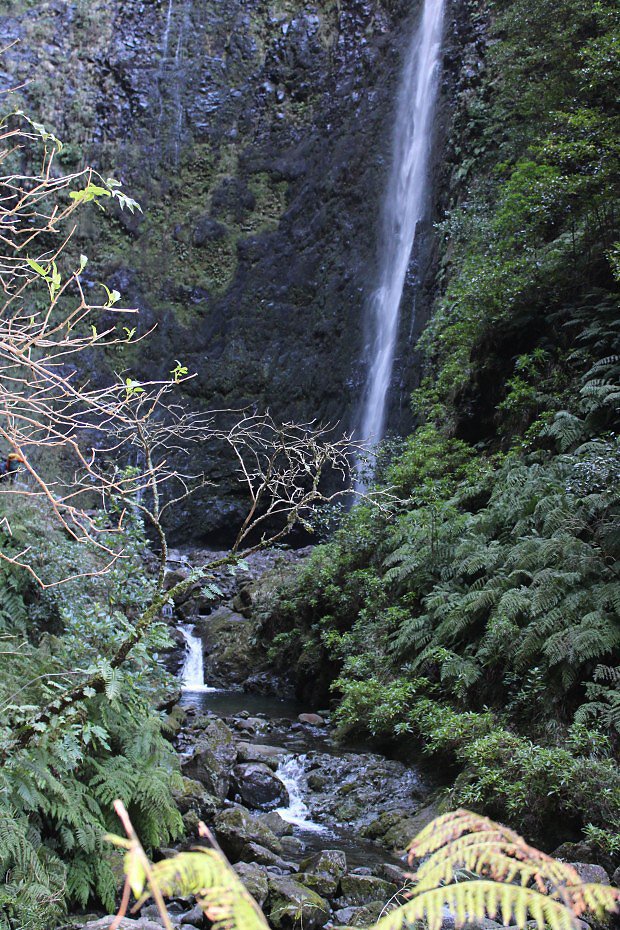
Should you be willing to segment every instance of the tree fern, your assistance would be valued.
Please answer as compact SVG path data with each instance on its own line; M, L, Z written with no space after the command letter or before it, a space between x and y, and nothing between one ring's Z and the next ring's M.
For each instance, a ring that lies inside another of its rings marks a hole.
M527 844L517 833L486 818L461 810L437 818L409 846L409 861L424 860L414 877L410 901L392 911L376 925L377 930L398 930L423 918L431 930L439 930L448 908L459 925L486 917L501 918L502 923L523 927L532 919L541 930L575 930L584 914L601 918L607 913L617 910L620 899L620 890L608 886L585 883L571 866L553 859ZM457 881L463 868L476 876L471 880Z

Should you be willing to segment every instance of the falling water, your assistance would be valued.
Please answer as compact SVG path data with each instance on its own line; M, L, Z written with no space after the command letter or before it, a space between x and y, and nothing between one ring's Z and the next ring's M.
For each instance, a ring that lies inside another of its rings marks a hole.
M374 339L370 352L371 361L361 415L360 436L374 445L383 437L398 327L399 311L407 269L415 240L417 225L423 217L427 201L429 161L433 131L433 117L439 80L441 46L445 0L425 0L422 16L407 54L398 94L392 149L392 164L383 206L379 284L372 297L372 316Z
M183 0L175 4L174 0L168 0L168 4L161 43L161 53L155 84L157 89L158 103L159 151L168 154L174 165L178 164L180 145L183 133L185 114L183 103L187 78L184 67L185 41L189 26L192 4L191 0Z
M276 773L287 789L289 797L289 805L284 808L278 808L276 812L286 821L308 832L325 833L327 829L311 820L309 809L302 798L308 791L305 767L306 755L298 756L291 756L279 765Z
M187 645L187 654L181 676L182 682L182 690L197 692L209 692L218 690L205 684L204 677L203 645L201 639L192 634L192 626L180 626L179 629L183 636Z

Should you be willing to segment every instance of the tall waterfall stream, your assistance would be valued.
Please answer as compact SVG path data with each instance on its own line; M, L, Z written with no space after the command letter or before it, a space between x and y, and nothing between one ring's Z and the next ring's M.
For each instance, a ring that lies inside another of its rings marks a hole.
M382 439L385 429L386 413L398 332L399 313L407 271L415 240L417 227L424 216L428 200L428 172L433 134L433 121L439 80L445 0L425 0L422 16L407 53L399 87L392 144L392 163L383 204L378 285L371 298L373 337L369 352L370 364L360 421L360 436L374 445Z

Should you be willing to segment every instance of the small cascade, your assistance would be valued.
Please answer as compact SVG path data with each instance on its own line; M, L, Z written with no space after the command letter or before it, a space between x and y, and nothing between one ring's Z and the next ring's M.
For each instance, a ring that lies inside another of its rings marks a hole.
M187 656L181 674L182 690L196 692L212 692L218 690L205 684L204 677L203 645L201 639L192 633L192 626L185 626L178 627L187 645Z
M289 797L289 805L285 808L278 808L276 812L286 821L308 832L325 833L329 832L325 826L313 822L310 818L310 811L303 799L304 795L308 793L305 768L306 754L291 756L278 766L276 773L287 789Z
M428 172L433 134L433 118L439 80L445 0L425 0L422 16L406 56L398 96L392 146L392 164L383 204L378 285L371 299L373 340L369 348L370 365L362 407L359 430L360 438L376 445L384 436L387 405L398 333L399 313L406 275L413 249L417 228L427 209L429 190Z

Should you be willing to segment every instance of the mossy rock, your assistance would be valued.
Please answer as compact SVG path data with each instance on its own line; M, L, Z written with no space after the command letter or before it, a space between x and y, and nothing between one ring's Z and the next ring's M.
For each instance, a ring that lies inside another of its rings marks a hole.
M269 878L269 905L267 911L270 924L277 930L315 930L326 923L330 915L330 908L328 902L319 895L291 878L284 876L275 876Z

